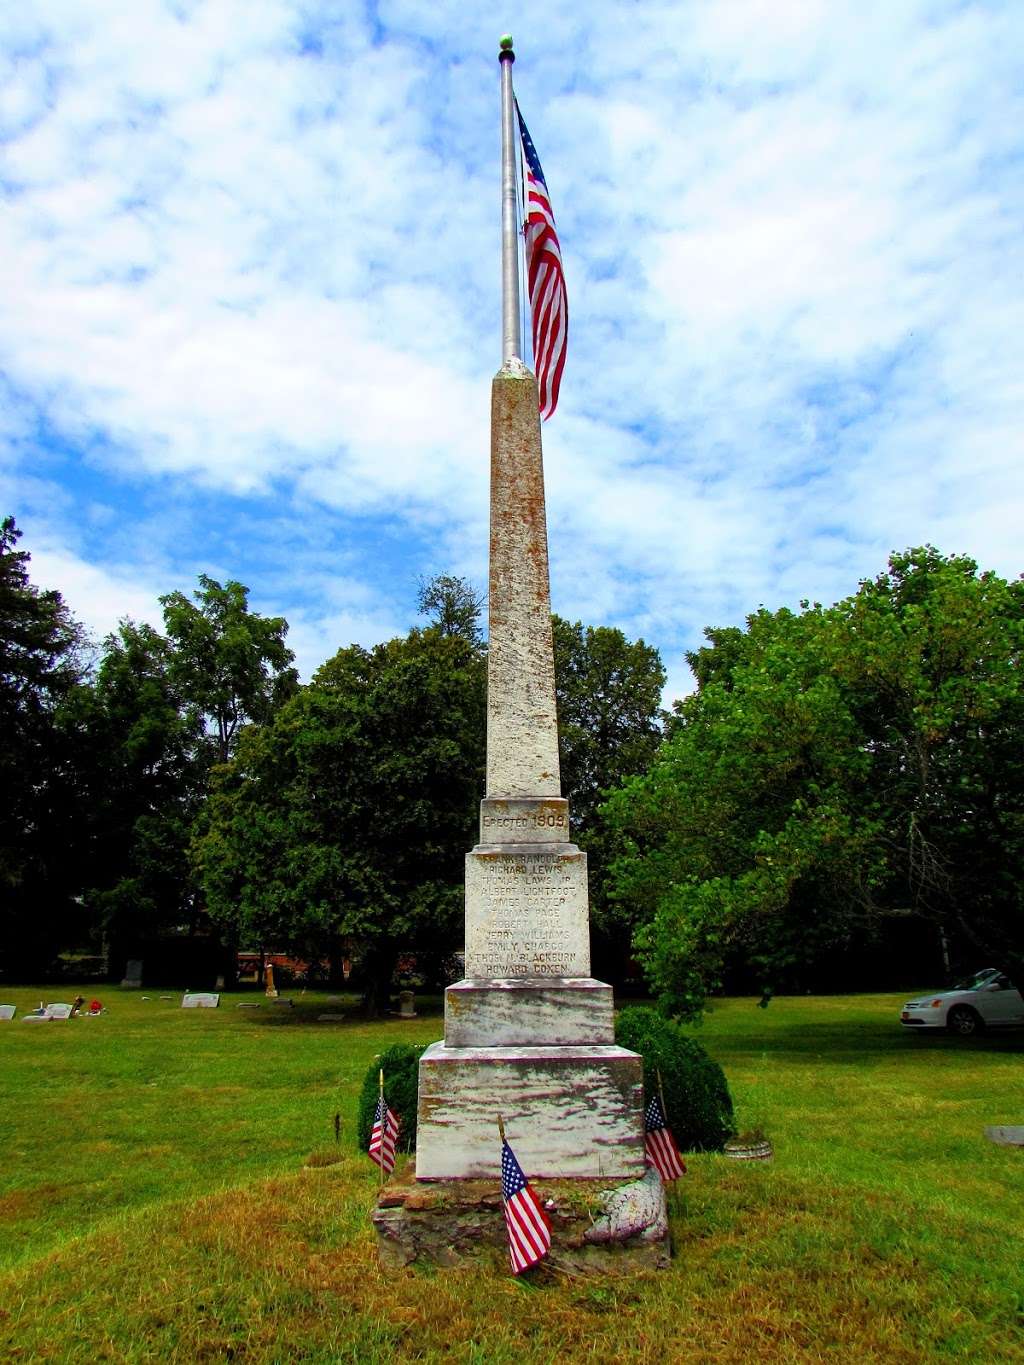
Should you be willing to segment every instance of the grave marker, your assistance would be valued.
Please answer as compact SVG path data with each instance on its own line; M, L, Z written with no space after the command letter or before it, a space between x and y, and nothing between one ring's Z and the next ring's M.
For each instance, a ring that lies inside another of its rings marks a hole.
M181 1008L215 1008L219 1006L219 993L200 993L187 993L182 997Z
M143 960L127 960L125 975L121 983L123 989L137 989L142 987Z

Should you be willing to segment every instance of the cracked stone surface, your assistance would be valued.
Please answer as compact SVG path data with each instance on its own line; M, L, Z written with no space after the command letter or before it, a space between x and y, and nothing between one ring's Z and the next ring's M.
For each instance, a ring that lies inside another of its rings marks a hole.
M665 1268L670 1262L670 1247L663 1185L656 1171L649 1169L642 1179L625 1183L611 1180L535 1181L532 1185L544 1203L552 1226L552 1248L544 1262L556 1271L582 1276L622 1275ZM441 1266L457 1266L480 1258L502 1267L507 1264L507 1236L498 1181L468 1180L421 1183L405 1171L383 1188L372 1216L382 1266L394 1270L417 1262Z

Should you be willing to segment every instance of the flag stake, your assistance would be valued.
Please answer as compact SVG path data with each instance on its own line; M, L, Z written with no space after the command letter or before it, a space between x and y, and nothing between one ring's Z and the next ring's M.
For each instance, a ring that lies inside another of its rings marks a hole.
M379 1097L381 1102L383 1115L384 1091L384 1080L383 1069L379 1068ZM379 1184L382 1189L385 1180L385 1174L383 1162L379 1163Z

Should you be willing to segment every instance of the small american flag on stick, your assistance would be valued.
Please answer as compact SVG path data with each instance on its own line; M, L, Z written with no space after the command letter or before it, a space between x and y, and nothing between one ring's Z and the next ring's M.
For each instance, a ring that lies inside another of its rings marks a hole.
M547 1254L551 1244L551 1224L539 1198L529 1185L526 1178L505 1138L503 1128L499 1121L502 1144L502 1194L509 1244L510 1262L513 1273L518 1274L535 1264Z
M524 227L527 279L532 325L534 367L538 383L540 414L546 420L555 411L565 359L568 327L568 306L559 242L547 187L535 147L517 105L516 110L519 124L525 164L525 222Z
M650 1099L645 1111L645 1141L648 1160L654 1166L665 1181L671 1181L686 1173L686 1167L679 1153L665 1117L660 1097L656 1095Z
M382 1178L394 1170L396 1145L399 1129L398 1117L389 1109L384 1095L383 1082L383 1071L380 1075L380 1089L368 1151L370 1158L380 1167Z

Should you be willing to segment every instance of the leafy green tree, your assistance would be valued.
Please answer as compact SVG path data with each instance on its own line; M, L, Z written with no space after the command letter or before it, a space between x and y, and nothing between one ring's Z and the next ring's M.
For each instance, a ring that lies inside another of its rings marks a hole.
M592 828L602 795L630 776L646 770L662 739L661 696L667 678L658 651L641 640L631 641L618 628L582 626L553 615L553 628L562 790L569 799L573 824L583 831Z
M65 934L78 932L76 843L80 812L76 799L74 735L61 723L61 710L88 673L87 637L74 619L57 591L38 589L29 578L30 555L17 547L21 534L10 516L0 522L0 829L0 936L5 957L25 974L41 970L56 953Z
M446 634L437 625L367 650L355 645L338 652L266 726L243 733L234 760L216 775L205 832L195 845L196 862L211 914L251 941L290 945L318 955L335 953L342 940L360 945L368 1013L376 1013L386 996L399 952L451 949L462 940L463 859L472 841L483 783L484 661L481 649L462 633Z
M666 675L658 651L641 640L630 641L619 629L571 623L554 615L553 630L562 789L568 799L574 839L587 851L591 906L592 948L596 972L606 979L621 980L630 957L631 924L618 905L608 903L605 890L608 837L597 812L603 798L628 778L647 769L662 740L664 716L660 703Z
M465 578L443 574L420 580L417 596L418 608L443 634L460 636L475 646L483 645L481 619L485 600Z
M284 643L288 628L284 617L264 617L248 609L248 588L231 579L224 585L202 574L192 602L180 591L161 597L166 634L172 645L170 678L188 707L203 717L212 730L217 762L226 762L245 722L263 723L297 688L297 674L291 666L294 656Z
M105 652L96 673L86 722L94 758L92 810L92 852L86 900L99 921L115 972L149 940L169 928L195 928L198 909L187 856L191 830L204 798L208 770L200 716L172 683L174 656L171 642L150 625L124 621L105 643Z
M192 601L179 591L163 597L165 633L127 620L108 638L92 691L86 725L100 764L90 805L92 841L86 900L105 938L114 972L156 936L172 931L191 937L208 926L199 889L191 873L190 844L204 811L212 764L226 762L244 726L266 722L297 684L290 650L283 644L288 627L282 618L266 618L249 610L247 589L233 581L223 586L204 575ZM225 974L230 974L234 954L223 952Z
M917 924L923 937L941 935L964 960L1000 963L1020 977L1023 931L1021 890L1024 854L1024 785L1019 742L1024 702L1020 678L1024 591L962 557L946 558L927 547L892 556L887 571L832 608L804 604L801 613L760 611L748 618L745 632L708 632L709 646L689 656L699 683L697 693L678 704L670 735L649 771L612 796L605 813L615 838L614 893L632 920L650 977L671 1012L695 1015L730 961L742 961L759 972L766 985L785 983L826 955L871 937L884 921L898 918Z

